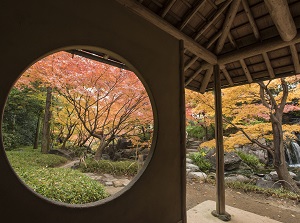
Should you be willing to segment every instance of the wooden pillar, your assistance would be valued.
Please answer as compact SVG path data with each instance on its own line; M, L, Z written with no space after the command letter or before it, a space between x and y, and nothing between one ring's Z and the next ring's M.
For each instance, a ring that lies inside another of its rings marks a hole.
M230 221L231 217L225 210L225 192L224 169L224 156L223 137L223 133L222 110L222 102L221 87L220 70L219 65L214 65L213 69L214 79L215 106L215 129L216 151L216 183L217 187L216 202L216 210L213 211L212 214L213 215L224 221Z

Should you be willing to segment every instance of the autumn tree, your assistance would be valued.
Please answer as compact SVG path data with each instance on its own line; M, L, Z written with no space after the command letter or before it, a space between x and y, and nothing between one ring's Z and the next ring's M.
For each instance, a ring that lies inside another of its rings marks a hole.
M292 137L290 125L283 125L282 118L284 112L288 106L287 102L291 103L298 95L295 90L299 88L298 77L281 79L266 83L262 82L258 84L245 85L238 87L226 89L222 90L223 98L223 112L224 122L228 125L224 128L234 127L238 132L229 136L228 138L224 137L224 141L225 149L232 149L235 144L244 144L250 141L265 150L269 152L273 159L274 168L278 174L280 180L284 187L298 191L299 190L296 184L289 174L285 160L284 143L285 135ZM212 104L213 93L207 93L203 95L195 93L187 92L187 101L192 105L196 112L206 110L213 118L214 108ZM273 144L267 145L260 142L259 138L268 138ZM202 146L212 146L214 141L202 143ZM289 98L289 88L291 93ZM292 129L297 131L296 127Z
M51 90L52 97L64 97L73 108L78 120L82 126L80 134L86 136L83 141L87 141L91 137L98 139L98 147L96 151L95 159L100 159L104 148L113 140L119 136L124 136L128 135L142 125L146 125L152 122L152 111L149 99L143 86L134 73L102 63L64 52L60 52L46 57L39 61L29 68L21 78L19 82L24 85L29 85L34 81L38 81L46 88ZM70 126L66 138L70 138L75 130L75 123L63 123ZM47 105L45 111L48 111ZM87 133L82 132L84 129Z

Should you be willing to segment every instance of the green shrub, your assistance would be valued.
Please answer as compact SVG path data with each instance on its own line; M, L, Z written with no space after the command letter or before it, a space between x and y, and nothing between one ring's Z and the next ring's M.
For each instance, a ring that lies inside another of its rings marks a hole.
M78 171L70 169L58 168L44 168L28 167L26 168L15 168L16 172L23 181L36 192L48 198L53 200L71 204L81 204L93 202L106 198L109 194L106 194L103 186L82 173Z
M189 156L189 157L193 162L194 164L198 166L200 170L204 172L208 172L212 167L212 164L205 158L206 152L202 150L199 151L201 152L191 153Z
M246 192L252 192L269 196L274 196L280 198L286 198L294 200L300 200L300 194L295 193L290 191L283 188L275 188L277 189L271 188L265 188L259 187L253 184L240 182L236 181L237 182L230 182L226 183L226 187L227 186L234 189L241 189L245 191Z
M133 176L137 174L138 170L138 166L137 162L133 161L117 161L101 160L97 161L92 159L86 159L86 166L83 164L80 165L80 170L83 172L91 172L106 173L116 175L122 175Z
M263 166L263 165L255 155L245 153L241 151L237 151L237 153L244 162L249 166L254 169L258 169L258 168Z
M67 161L67 159L63 157L51 154L42 154L38 151L28 148L22 148L20 149L11 151L7 151L7 156L12 166L20 178L30 187L35 191L43 196L53 200L73 204L81 204L93 202L104 198L108 196L105 192L103 185L93 180L81 172L70 169L60 168L49 168L52 167L59 166Z
M65 163L69 160L61 156L56 155L52 154L43 154L38 150L33 150L32 148L28 147L23 147L25 148L21 148L10 151L7 151L7 156L13 167L17 166L24 167L36 166L41 167L55 167Z

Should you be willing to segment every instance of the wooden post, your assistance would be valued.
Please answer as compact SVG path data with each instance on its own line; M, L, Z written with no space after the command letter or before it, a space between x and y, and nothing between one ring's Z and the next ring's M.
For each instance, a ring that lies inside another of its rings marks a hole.
M214 65L213 69L214 77L214 82L215 104L215 125L216 125L215 129L216 151L216 181L217 189L216 210L213 211L212 214L213 215L224 221L228 221L232 218L225 210L225 192L224 169L224 155L223 138L222 105L221 87L220 70L219 65Z

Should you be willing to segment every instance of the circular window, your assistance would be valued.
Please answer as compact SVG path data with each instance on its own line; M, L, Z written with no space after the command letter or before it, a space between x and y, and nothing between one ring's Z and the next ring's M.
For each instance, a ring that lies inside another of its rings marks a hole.
M21 180L29 187L42 196L52 200L70 204L84 204L94 202L108 197L124 189L142 168L150 150L153 133L153 113L149 97L143 85L136 75L121 62L102 53L97 53L85 50L62 51L52 54L40 60L27 69L17 81L11 90L6 103L2 124L2 131L4 147L11 165Z

